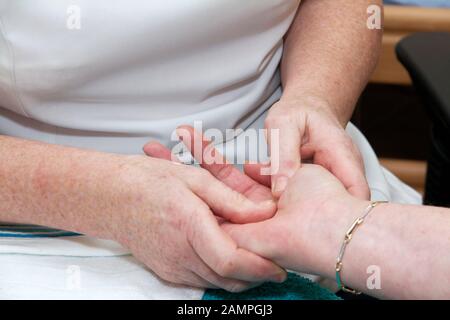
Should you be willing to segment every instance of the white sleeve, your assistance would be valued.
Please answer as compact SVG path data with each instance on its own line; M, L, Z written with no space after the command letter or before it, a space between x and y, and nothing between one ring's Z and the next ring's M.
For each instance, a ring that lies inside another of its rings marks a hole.
M23 108L22 108L15 83L14 68L14 57L12 49L5 36L5 31L4 26L2 20L2 8L0 5L0 107L9 109L10 110L24 115Z

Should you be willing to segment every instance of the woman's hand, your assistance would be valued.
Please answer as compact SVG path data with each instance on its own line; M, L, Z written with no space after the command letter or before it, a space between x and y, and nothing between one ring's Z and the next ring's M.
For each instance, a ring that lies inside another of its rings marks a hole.
M131 173L129 181L141 181L134 188L143 193L135 206L138 210L137 215L131 214L121 242L129 246L135 255L163 278L172 282L207 287L221 287L231 291L239 291L248 288L256 283L268 280L282 282L285 278L285 271L268 261L248 251L239 248L220 227L215 215L222 221L231 221L235 223L247 223L251 221L259 221L271 218L275 212L276 206L269 189L241 173L233 166L225 163L218 152L209 153L217 159L217 164L202 162L206 170L171 162L174 158L168 149L158 143L149 143L143 148L146 154L157 159L150 158L130 164ZM194 139L203 138L190 127L179 128L179 135L185 137L183 141L193 153ZM209 143L204 139L200 145L206 150ZM147 175L149 172L160 172L160 174ZM139 210L143 207L150 206L147 210ZM151 188L158 184L158 189Z
M270 146L272 162L272 192L278 198L287 186L288 180L300 167L302 160L308 160L327 169L337 177L351 194L365 200L370 197L370 192L365 178L364 167L360 153L346 132L336 116L331 112L331 108L323 101L317 98L305 97L303 98L283 98L271 108L266 120L266 129L268 129L268 142ZM275 129L279 129L279 143L270 140L270 132Z
M368 202L356 198L350 195L340 181L321 166L309 164L304 164L290 180L288 185L278 202L278 212L273 218L265 221L243 225L224 223L222 226L240 246L267 258L288 269L330 277L334 275L335 260L345 232L351 223L364 209ZM254 179L259 180L265 177L257 178L258 171L256 167L251 171Z
M374 209L354 234L345 252L341 276L345 285L375 297L386 299L448 299L450 296L448 271L450 267L450 260L448 253L450 246L450 211L445 208L396 204L383 204ZM370 203L350 195L336 178L321 166L304 164L290 180L286 189L279 201L279 210L273 218L262 222L240 225L225 223L221 225L241 247L273 261L279 265L288 269L323 276L329 279L335 279L335 264L346 232L355 220L361 216Z
M220 227L215 215L229 221L236 223L244 223L263 220L272 217L276 208L274 202L270 199L256 203L217 180L206 170L162 160L139 156L132 156L122 167L121 173L117 177L123 186L119 208L122 210L115 233L115 239L130 249L135 256L163 279L175 283L199 287L222 288L231 291L240 291L265 281L283 281L286 273L273 263L239 247Z
M260 282L269 281L283 281L286 273L274 264L246 250L239 248L233 240L221 229L215 216L237 223L242 223L270 218L274 214L275 204L270 200L256 203L217 180L205 170L162 160L143 157L132 157L123 168L119 178L123 186L124 198L127 206L120 205L123 211L115 235L116 240L129 248L136 257L162 278L170 282L198 287L221 288L231 291L241 291Z

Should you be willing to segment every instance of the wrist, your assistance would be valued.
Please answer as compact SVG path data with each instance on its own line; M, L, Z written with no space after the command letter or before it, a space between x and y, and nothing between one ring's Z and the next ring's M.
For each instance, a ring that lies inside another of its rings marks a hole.
M47 225L104 239L115 240L123 221L123 215L128 212L130 203L130 194L132 190L132 184L127 185L123 172L129 162L129 156L87 151L75 151L69 159L63 159L62 170L54 171L50 174L58 177L53 179L60 190L54 193L54 197L48 199L49 207L46 213L49 222ZM54 204L59 204L55 208ZM64 214L54 214L60 212Z
M298 106L299 111L310 110L320 112L330 119L334 122L341 127L345 128L350 120L349 116L347 116L347 112L343 112L338 108L334 107L332 103L326 98L321 95L315 93L298 91L296 93L295 90L289 91L285 90L280 100L282 104Z
M355 219L359 217L370 203L370 201L366 201L350 196L344 199L334 200L323 204L321 214L315 220L316 227L311 227L315 230L320 230L320 232L315 232L312 236L311 242L313 255L311 269L323 276L330 279L335 279L335 267L336 259L339 253L340 248L344 240L345 234Z
M152 159L148 157L140 155L131 155L127 156L122 156L110 180L106 184L106 189L110 195L106 198L110 200L111 212L103 216L107 219L106 230L108 238L118 242L124 246L129 248L130 243L134 235L133 231L143 218L139 216L143 213L148 214L144 208L149 195L152 190L148 183L149 174L152 172Z
M78 167L78 174L73 175L68 171L68 176L63 176L64 184L60 187L64 192L69 192L78 201L66 204L67 208L66 210L71 213L68 217L67 222L71 230L84 234L104 239L117 240L117 233L123 222L123 215L127 213L128 209L132 184L127 184L127 180L124 179L125 175L124 170L129 162L130 156L94 152L96 153L87 153L80 159ZM76 190L71 187L76 185Z

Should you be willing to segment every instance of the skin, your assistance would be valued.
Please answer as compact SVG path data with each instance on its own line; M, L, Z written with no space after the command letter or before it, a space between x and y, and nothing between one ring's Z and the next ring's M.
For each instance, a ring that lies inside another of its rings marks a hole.
M220 287L232 291L241 291L264 281L283 281L286 275L284 270L271 262L241 248L220 228L216 217L240 223L263 220L273 216L276 208L269 191L264 201L254 202L216 179L204 169L185 166L144 156L124 156L76 149L0 136L1 149L9 151L0 153L0 221L43 225L78 232L95 237L115 240L131 250L135 257L144 263L161 278L171 282L200 287Z
M450 209L433 207L392 204L382 204L373 209L362 225L356 231L344 254L342 274L343 283L375 297L394 299L450 299L450 278L447 273L450 268ZM240 246L269 259L287 269L318 275L334 280L336 259L343 241L345 233L356 218L360 217L370 202L351 195L342 183L328 171L321 166L310 164L303 164L290 180L286 189L280 198L276 215L264 221L246 224L235 224L224 221L221 226ZM244 174L226 165L215 165L214 170L222 168L234 178L232 184L226 176L217 177L232 188L250 179L261 184L253 190L261 190L265 185L269 191L270 181L267 176L260 176L260 165L246 165ZM381 280L381 289L368 289L366 283L369 276L367 268L374 265L379 267ZM170 160L170 152L161 145L153 143L146 148L150 156ZM198 139L202 136L190 128L193 137ZM193 143L187 145L193 154L198 154L191 147ZM208 143L204 143L201 154L205 152ZM210 171L211 166L203 166Z
M445 208L392 204L383 204L376 207L357 230L348 246L343 259L342 279L345 285L382 299L450 299L450 210ZM355 219L361 216L369 202L357 198L348 193L343 184L321 166L305 164L294 175L280 199L278 211L274 218L262 222L244 225L225 224L224 227L240 246L267 258L288 269L315 274L334 280L336 259L346 232ZM367 270L369 266L378 266L380 271L380 289L369 289L366 283L370 275Z
M362 199L368 199L370 195L364 173L364 167L358 150L344 130L352 114L358 98L368 81L378 59L381 45L382 30L369 30L366 26L368 5L376 4L382 6L382 0L303 0L296 18L286 37L281 69L283 92L282 99L270 109L265 125L268 130L279 129L280 145L275 145L269 140L272 159L276 156L279 160L272 168L272 191L277 198L281 195L288 182L300 166L303 158L325 167L339 179L350 193Z

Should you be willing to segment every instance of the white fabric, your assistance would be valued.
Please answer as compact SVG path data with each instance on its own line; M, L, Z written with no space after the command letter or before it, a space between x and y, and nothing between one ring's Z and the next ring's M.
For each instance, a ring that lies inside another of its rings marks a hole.
M0 0L0 104L21 117L0 110L0 133L49 142L121 153L139 153L143 144L151 138L169 144L171 131L178 125L201 119L207 127L222 129L240 127L245 128L269 106L264 102L272 96L280 84L277 68L282 54L282 39L294 17L299 0L170 0L119 0L115 1L103 0ZM71 15L66 13L72 4L80 9L80 29L67 29L67 23Z
M152 138L170 146L171 132L180 124L190 124L195 120L202 120L205 128L262 128L266 110L281 96L278 66L282 53L282 38L291 23L300 0L170 0L116 0L0 0L0 134L118 153L140 153L143 144ZM84 237L37 239L0 238L0 298L79 299L154 298L195 299L202 297L203 290L175 287L161 281L115 243ZM413 203L420 203L420 196L380 166L369 144L356 128L349 124L348 130L363 154L373 199ZM67 7L77 5L81 10L80 30L67 30ZM243 134L218 148L223 151L237 147L240 158L245 152Z
M155 276L131 256L117 257L82 257L56 256L22 255L6 255L0 254L0 299L7 299L90 299L201 299L204 290L187 288L166 283Z

